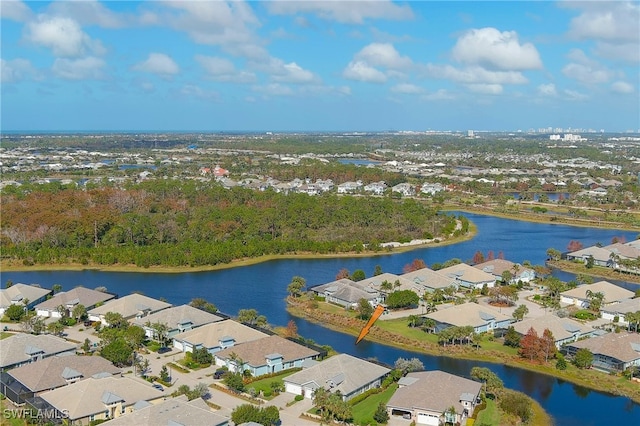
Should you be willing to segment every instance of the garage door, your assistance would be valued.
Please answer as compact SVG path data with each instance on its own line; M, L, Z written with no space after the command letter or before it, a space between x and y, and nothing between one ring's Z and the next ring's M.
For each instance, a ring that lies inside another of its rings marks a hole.
M418 413L417 418L417 423L420 424L428 425L433 426L438 426L439 424L439 416L432 415L428 414Z

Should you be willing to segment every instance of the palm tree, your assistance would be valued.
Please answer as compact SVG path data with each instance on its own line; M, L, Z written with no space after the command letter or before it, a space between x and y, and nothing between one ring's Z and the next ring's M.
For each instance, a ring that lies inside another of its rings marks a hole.
M604 301L604 293L600 292L594 292L588 289L585 294L589 302L589 309L593 310L594 312L599 313L601 307Z

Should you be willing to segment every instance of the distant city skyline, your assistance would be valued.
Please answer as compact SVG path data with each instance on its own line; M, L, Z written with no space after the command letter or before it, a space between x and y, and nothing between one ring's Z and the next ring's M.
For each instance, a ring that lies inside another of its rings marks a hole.
M42 2L2 0L0 6L2 48L1 52L0 127L1 131L248 131L414 131L439 130L512 131L549 130L623 132L640 130L640 4L636 1L516 1L512 2L456 1L254 1L76 1Z

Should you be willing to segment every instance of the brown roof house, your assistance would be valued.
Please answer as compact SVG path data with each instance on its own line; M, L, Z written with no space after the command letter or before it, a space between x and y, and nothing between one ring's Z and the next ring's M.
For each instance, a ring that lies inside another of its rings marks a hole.
M469 289L482 289L485 285L489 288L493 288L496 282L496 278L493 274L485 272L464 263L460 263L449 267L438 270L439 273L455 280L456 287L463 287Z
M541 317L529 318L512 324L516 332L523 336L527 334L532 327L541 338L546 328L550 330L555 340L555 344L558 349L565 344L576 341L580 339L589 337L594 335L598 330L569 318L561 318L555 315L548 314Z
M243 343L264 338L268 336L267 334L230 319L204 325L189 331L184 332L174 336L174 347L184 352L193 352L193 349L206 348L209 352L213 354L224 349Z
M458 287L455 279L428 268L423 268L418 270L401 275L401 277L417 286L422 286L426 292L432 292L438 289L444 289L451 286Z
M157 323L165 324L168 326L167 337L171 338L180 333L191 330L204 325L222 320L222 317L188 305L181 305L161 310L148 316L134 319L132 323L144 328L148 338L156 338L154 329L151 325Z
M606 281L601 281L591 284L581 285L575 288L560 293L561 299L561 303L577 306L583 308L589 308L589 298L586 292L597 293L601 292L604 296L603 305L622 301L624 300L634 298L634 293L631 291Z
M580 349L588 349L593 355L592 367L610 372L621 372L633 366L640 367L640 334L622 332L620 333L610 333L575 342L565 346L567 354L573 356Z
M62 355L49 357L42 360L19 367L2 374L1 379L2 393L17 404L22 404L27 399L45 392L97 375L121 375L121 369L116 367L110 362L99 356Z
M91 321L101 321L103 325L108 325L105 319L105 315L109 312L119 313L127 320L142 318L149 315L172 306L170 303L165 302L140 294L134 293L117 299L111 300L100 306L94 308L88 311L88 316Z
M291 375L283 379L286 392L312 399L314 391L319 388L324 388L331 392L339 391L345 401L350 399L371 389L380 387L383 378L389 373L390 369L378 365L346 354L340 354L331 357Z
M249 370L254 377L273 373L292 368L301 367L304 361L316 359L320 356L320 352L276 335L272 335L261 339L239 344L221 351L214 354L216 365L221 367L226 366L232 371L239 370L238 365L242 364L241 370Z
M2 316L7 308L14 304L18 304L25 307L28 311L36 305L44 301L48 295L52 293L52 290L48 289L44 289L40 287L26 284L17 283L8 288L0 289L0 317Z
M61 338L51 335L36 335L22 333L14 335L2 340L0 344L0 370L2 371L38 361L59 354L75 354L76 349L76 345L68 342Z
M506 329L514 320L512 317L508 316L493 308L475 303L466 303L459 305L454 305L425 315L425 317L436 321L435 331L439 332L446 328L454 326L459 327L472 326L475 333L492 332L497 329Z
M71 315L74 308L78 305L83 305L88 311L99 304L115 298L116 296L112 294L86 288L82 287L77 287L72 290L61 292L49 299L35 306L37 316L56 318L60 318L62 314L59 307L63 307L66 311L66 315Z
M408 417L418 424L437 426L445 422L457 424L465 424L468 417L472 415L476 405L480 402L480 394L482 383L456 376L439 370L409 373L399 381L399 387L387 404L387 409L391 416L399 416Z
M360 299L364 299L374 306L383 301L383 297L377 289L370 285L359 282L355 282L347 278L343 278L332 282L317 286L312 287L310 290L320 296L324 296L326 301L340 305L349 308L355 308Z
M510 284L514 284L519 282L526 283L530 282L535 279L535 272L533 269L525 267L520 264L503 259L495 259L474 265L474 267L488 273L492 274L499 281L503 281L503 274L508 271L511 275Z

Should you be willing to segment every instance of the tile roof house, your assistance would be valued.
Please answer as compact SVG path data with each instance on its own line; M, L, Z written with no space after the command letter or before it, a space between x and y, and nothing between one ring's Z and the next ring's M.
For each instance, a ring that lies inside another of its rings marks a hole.
M599 266L607 267L612 265L611 257L611 251L607 250L607 249L595 246L591 246L580 250L568 253L566 255L567 260L580 260L586 263L586 262L589 257L593 257L594 261L594 265Z
M255 329L230 319L228 319L204 325L195 329L178 334L174 338L174 347L184 352L192 352L194 348L197 349L203 347L213 354L224 349L243 343L267 337L268 335Z
M545 329L549 329L553 335L556 346L559 350L562 345L592 336L598 331L591 327L569 318L561 318L557 316L549 314L541 317L533 318L529 318L512 324L516 332L523 336L527 334L530 328L533 328L539 336L543 335Z
M572 356L576 353L578 349L588 349L593 355L592 367L611 372L621 372L633 366L640 367L640 334L636 333L622 333L610 333L575 342L565 346L567 353Z
M366 278L364 280L358 281L356 285L361 286L366 289L368 288L372 288L382 293L390 293L394 291L405 290L410 290L415 292L421 296L424 294L424 287L404 278L401 276L389 273L383 273L381 274ZM381 284L386 281L392 286L392 290L386 290L381 288Z
M229 425L229 419L214 412L211 409L203 399L199 398L189 401L184 394L178 397L169 399L154 405L152 404L138 404L138 408L132 412L109 421L109 426L156 426L160 425L175 426L225 426Z
M77 287L71 290L58 293L51 298L35 306L36 314L43 317L59 318L62 316L58 309L61 305L65 307L69 316L75 307L81 304L88 310L94 308L97 304L102 303L115 298L116 296L112 294L86 288L82 287Z
M66 413L69 422L85 424L92 421L111 419L133 412L135 404L142 400L156 405L165 399L165 393L154 388L149 384L126 377L117 378L110 376L101 378L90 378L46 392L28 401L27 404L37 409L54 409L62 413Z
M36 305L46 300L46 297L52 293L52 290L30 285L19 283L17 283L8 288L0 289L0 317L2 316L7 308L14 304L18 304L25 307L24 302L28 301L26 307L27 311L31 309Z
M633 298L624 300L618 303L612 303L605 306L601 308L601 317L608 320L614 322L616 317L618 317L618 324L626 325L630 324L625 320L625 315L629 313L634 313L640 311L640 298Z
M435 333L452 326L460 327L467 326L472 326L475 333L489 332L498 329L506 329L514 320L513 318L504 314L493 308L486 306L482 306L476 303L466 303L459 305L455 305L433 312L426 314L425 317L436 321Z
M173 306L169 303L165 302L140 294L135 293L116 299L111 300L100 306L92 309L88 311L88 316L91 321L101 321L103 325L108 325L105 319L105 314L112 312L121 314L125 320L129 320L134 318L138 319Z
M496 280L494 275L478 269L464 263L460 263L449 267L438 270L439 273L453 279L455 279L457 287L464 287L470 289L482 289L485 284L490 288L494 287Z
M61 355L63 356L52 356L36 362L13 369L2 375L2 393L17 404L22 404L26 399L47 391L73 383L97 375L121 375L121 369L116 367L110 362L99 356Z
M378 365L346 354L339 354L326 359L311 367L306 368L283 379L286 392L312 399L314 390L322 387L331 392L339 391L345 401L365 392L370 389L380 387L383 378L389 373L390 369Z
M2 340L0 346L0 370L4 371L8 369L17 367L44 359L48 357L60 354L75 354L76 349L76 345L68 342L61 338L50 335L36 335L19 333Z
M324 296L326 301L347 307L354 308L357 306L359 300L363 298L374 306L382 302L383 298L379 291L372 287L363 285L346 278L345 278L310 288L310 290L320 296Z
M509 283L512 284L519 282L527 283L535 279L535 273L533 269L525 267L519 264L503 259L495 259L474 265L474 267L488 273L493 274L497 281L502 281L502 276L505 271L507 271L512 274L512 278Z
M387 409L391 416L403 416L407 414L418 424L437 426L444 421L457 424L465 424L467 418L472 415L476 405L480 402L480 392L482 388L482 383L477 382L437 370L409 373L398 382L400 386L388 402ZM455 413L447 413L450 407L455 408Z
M575 288L560 293L561 298L560 302L565 304L574 305L583 308L587 308L589 305L589 299L587 296L587 291L594 293L600 292L604 294L604 305L611 303L619 302L634 297L634 293L631 291L606 281L600 281L595 283L586 285L581 285Z
M425 291L432 292L438 289L444 289L451 286L458 287L455 279L428 268L423 268L421 269L403 274L401 277L405 279L423 287Z
M155 338L155 330L149 325L157 323L167 324L168 328L167 337L171 338L178 334L204 325L222 320L222 317L193 307L189 305L181 305L161 310L142 318L137 318L132 321L132 324L144 327L147 337L151 338Z
M243 343L225 349L214 354L216 365L221 367L226 366L232 371L236 371L241 360L243 364L242 370L249 370L254 377L272 373L292 368L300 367L305 360L316 359L320 356L320 352L276 335L272 335L261 339Z

